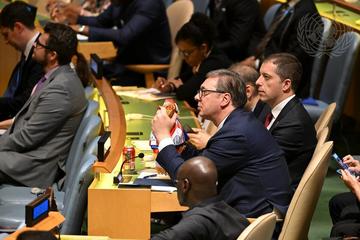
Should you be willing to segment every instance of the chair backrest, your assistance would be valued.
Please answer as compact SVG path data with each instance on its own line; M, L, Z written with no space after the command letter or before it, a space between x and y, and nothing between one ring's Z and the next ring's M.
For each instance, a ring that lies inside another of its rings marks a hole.
M318 119L315 124L315 129L318 135L321 130L326 127L328 127L330 131L331 129L333 120L336 107L336 103L334 102L327 106L327 107L322 113Z
M332 22L328 19L324 17L321 17L323 24L323 30L318 50L317 49L318 53L314 58L311 76L310 85L310 96L313 97L317 97L316 94L318 94L318 90L320 83L320 82L323 78L324 74L325 66L327 59L327 55L322 52L320 52L327 48L327 46L326 46L332 24Z
M324 143L328 140L330 133L329 129L328 127L324 127L317 135L317 144L313 154L314 155L319 151Z
M194 11L194 6L191 0L178 0L171 4L167 9L167 15L169 23L171 34L172 46L172 50L169 70L168 71L168 79L174 78L178 76L180 72L182 62L182 58L180 57L178 49L175 43L175 37L180 28L187 22L189 21Z
M313 157L305 171L303 176L300 182L290 203L290 205L286 214L282 230L278 239L283 240L289 239L298 240L308 239L308 232L310 224L322 187L328 168L329 160L333 145L333 142L326 142L321 148Z
M274 230L276 222L276 214L274 213L269 213L263 215L259 217L254 221L247 227L244 230L237 239L238 240L271 240Z
M86 99L91 100L94 98L95 92L93 87L91 86L86 86L84 90L85 90L85 95Z
M276 13L280 7L282 5L280 4L275 4L271 6L266 12L263 19L265 28L267 30L269 30L269 28L271 24L272 23Z
M326 68L325 73L320 92L319 99L329 104L333 102L337 104L335 112L334 121L336 121L339 119L342 112L345 100L352 76L353 71L355 66L356 59L359 53L360 35L354 32L346 32L337 40L328 61Z
M86 119L84 123L81 130L79 127L80 132L78 138L74 139L72 145L66 164L65 169L66 177L65 175L64 191L66 191L68 187L68 182L71 182L73 177L75 172L76 173L80 163L82 157L88 144L99 134L101 125L101 119L97 115L93 115ZM62 189L60 184L60 190Z
M65 221L61 227L60 233L65 234L80 234L84 216L86 210L87 202L87 196L88 188L92 181L93 181L94 175L92 168L93 165L97 159L94 155L90 154L91 155L84 155L81 161L81 166L74 179L74 183L72 187L68 189L65 193L64 202L64 207L63 214L65 218Z

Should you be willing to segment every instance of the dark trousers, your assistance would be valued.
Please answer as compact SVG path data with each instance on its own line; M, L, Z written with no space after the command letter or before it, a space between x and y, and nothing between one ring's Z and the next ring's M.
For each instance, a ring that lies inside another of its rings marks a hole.
M331 233L331 237L357 236L360 236L360 212L359 203L354 194L350 192L345 193L337 194L329 201L329 207L330 215L334 224Z

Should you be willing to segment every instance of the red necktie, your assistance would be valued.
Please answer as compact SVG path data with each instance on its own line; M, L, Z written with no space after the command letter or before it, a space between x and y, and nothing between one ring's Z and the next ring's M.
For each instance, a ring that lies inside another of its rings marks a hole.
M271 121L273 117L272 113L271 112L266 115L264 124L265 128L267 128Z

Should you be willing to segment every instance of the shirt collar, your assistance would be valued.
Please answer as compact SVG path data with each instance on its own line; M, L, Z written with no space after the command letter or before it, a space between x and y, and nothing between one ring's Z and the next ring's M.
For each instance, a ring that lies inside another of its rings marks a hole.
M271 111L272 115L273 115L273 119L276 119L282 110L289 101L295 97L295 94L285 99L275 106Z
M38 37L40 33L38 32L37 31L35 35L34 33L34 36L29 40L27 44L24 52L25 58L27 60L29 56L31 50L34 44L34 43Z
M228 117L230 115L227 116L222 120L218 126L217 131L219 130L223 127L224 123Z

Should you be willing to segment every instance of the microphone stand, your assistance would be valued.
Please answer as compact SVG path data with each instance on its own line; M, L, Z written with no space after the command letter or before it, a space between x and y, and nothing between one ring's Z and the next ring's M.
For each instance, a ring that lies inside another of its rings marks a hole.
M123 180L123 176L122 172L124 164L129 162L129 161L134 159L137 158L143 158L144 156L144 154L143 153L139 153L138 155L134 157L123 161L121 165L120 170L118 175L113 177L113 182L114 184L118 184L122 182Z

